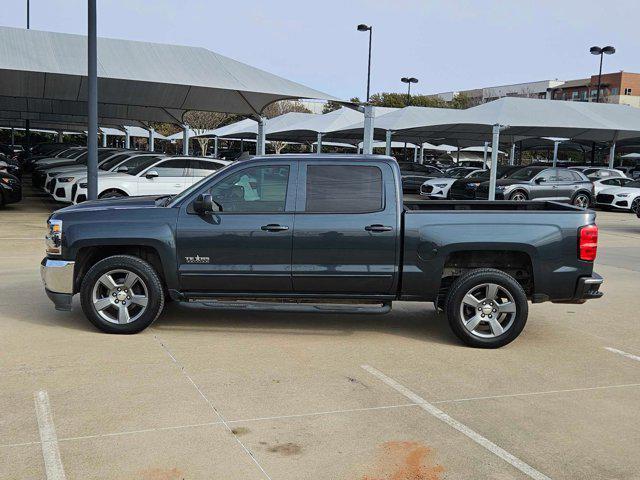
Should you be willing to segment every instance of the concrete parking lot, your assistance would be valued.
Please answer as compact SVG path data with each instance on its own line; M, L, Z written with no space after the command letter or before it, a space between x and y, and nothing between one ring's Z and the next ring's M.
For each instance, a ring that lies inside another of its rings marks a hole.
M376 316L220 312L174 303L151 328L133 337L101 334L83 317L77 299L72 313L56 312L44 293L39 276L46 217L57 205L31 193L23 202L0 210L0 476L4 479L355 479L359 480L516 479L634 479L640 476L640 299L640 220L629 213L599 212L600 244L596 270L606 278L604 299L581 305L532 305L526 330L515 342L499 350L481 350L464 347L451 333L444 317L436 314L431 304L396 304L391 314Z

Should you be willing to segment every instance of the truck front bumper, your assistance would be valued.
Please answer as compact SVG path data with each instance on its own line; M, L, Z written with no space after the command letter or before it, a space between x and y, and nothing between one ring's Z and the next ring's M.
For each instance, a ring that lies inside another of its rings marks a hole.
M605 294L599 290L604 280L601 276L594 272L590 277L579 277L574 295L572 299L565 301L551 301L554 303L569 303L580 304L585 302L590 299L596 299L600 298Z
M46 294L54 304L56 310L62 310L67 311L71 310L71 305L73 294L74 268L75 261L55 260L44 258L41 263L40 271Z

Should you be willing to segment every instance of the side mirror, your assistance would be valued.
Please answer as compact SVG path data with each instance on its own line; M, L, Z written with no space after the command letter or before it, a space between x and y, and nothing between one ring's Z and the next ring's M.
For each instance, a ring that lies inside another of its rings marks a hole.
M116 171L116 172L121 173L127 173L129 169L128 168L127 166L120 166Z
M545 183L546 181L547 180L543 177L540 177L535 179L535 183L538 184Z
M216 202L215 202L210 194L201 194L196 197L193 203L193 208L194 212L200 215L204 215L216 212L222 211L221 206Z
M149 170L145 175L146 178L149 179L157 178L159 175L157 171L153 170Z

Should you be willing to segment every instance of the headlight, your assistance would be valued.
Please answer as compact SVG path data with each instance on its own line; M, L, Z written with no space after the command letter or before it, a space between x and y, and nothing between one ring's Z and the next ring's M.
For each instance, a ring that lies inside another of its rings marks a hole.
M76 178L72 176L68 176L70 177L61 177L57 179L59 181L57 182L66 183L73 181Z
M46 246L46 253L49 255L61 255L62 233L62 220L48 220L48 233L45 238Z
M88 183L84 182L80 183L79 182L79 187L85 189L88 187Z
M629 196L629 194L627 193L620 193L615 195L618 197L625 198Z

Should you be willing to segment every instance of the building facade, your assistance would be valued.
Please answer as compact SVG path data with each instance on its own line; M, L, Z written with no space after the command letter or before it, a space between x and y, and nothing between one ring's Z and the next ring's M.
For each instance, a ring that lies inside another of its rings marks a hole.
M458 95L463 94L469 98L471 105L475 105L488 102L496 99L509 96L574 101L595 101L597 97L598 74L587 78L567 81L557 80L548 80L490 87L469 90L445 92L433 95L446 101L450 101ZM609 103L624 104L640 108L640 73L621 72L602 74L599 101L603 103Z

